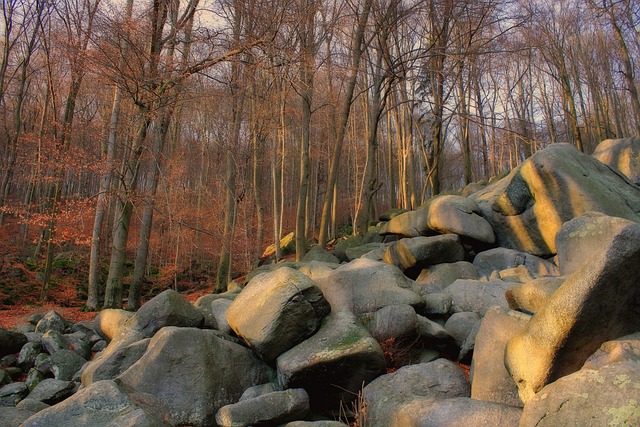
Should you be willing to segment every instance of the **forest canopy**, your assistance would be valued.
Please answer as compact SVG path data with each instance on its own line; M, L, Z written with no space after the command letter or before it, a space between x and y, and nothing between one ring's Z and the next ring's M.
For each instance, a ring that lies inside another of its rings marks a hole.
M567 141L588 154L604 139L640 135L640 104L637 81L640 53L640 2L633 0L63 0L3 0L0 26L0 226L12 231L10 238L38 272L42 300L46 297L57 255L73 249L87 260L84 284L87 308L140 306L143 285L152 271L164 271L176 284L180 275L195 270L210 271L216 291L223 292L234 275L256 266L264 247L275 242L275 258L281 258L280 238L295 231L296 257L301 258L312 241L323 245L344 232L364 234L380 213L391 208L415 209L430 197L505 173L548 144Z

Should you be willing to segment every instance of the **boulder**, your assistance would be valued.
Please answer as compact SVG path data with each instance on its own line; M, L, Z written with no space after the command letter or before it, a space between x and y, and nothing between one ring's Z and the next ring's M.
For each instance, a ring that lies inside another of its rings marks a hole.
M456 397L469 397L469 385L461 368L454 363L445 359L438 359L433 362L406 366L399 369L395 372L381 376L363 388L363 397L366 404L368 425L372 427L382 427L411 425L402 423L402 409L416 401L421 405L434 399L444 399Z
M216 412L223 406L237 401L245 390L252 386L269 382L274 376L273 371L263 362L257 359L250 350L226 339L224 335L216 331L191 328L165 327L152 337L145 355L115 379L123 388L134 393L145 393L153 395L167 410L169 423L176 425L208 426L213 424Z
M4 427L18 427L27 419L35 413L26 409L22 409L15 407L0 407L0 425Z
M22 347L28 342L27 337L22 333L0 329L0 358L6 355L13 354L20 352Z
M212 327L226 334L231 335L233 331L229 324L227 320L227 315L228 309L233 301L223 298L212 301L211 306L211 314L214 321Z
M452 355L457 351L455 340L443 326L423 316L417 316L416 332L422 344L429 348L436 348L443 353L448 355Z
M497 280L490 281L470 280L457 280L443 291L451 296L452 302L452 312L476 312L480 317L484 316L488 309L493 306L498 306L508 310L508 303L505 297L505 292L514 285L513 284Z
M458 312L452 314L446 322L444 327L447 331L455 340L458 347L461 347L474 327L475 324L480 321L480 317L477 313L471 312Z
M606 365L627 360L631 360L640 361L640 331L632 334L603 343L601 347L587 359L582 369L599 369Z
M517 426L522 414L522 409L496 403L476 400L466 397L458 397L447 399L426 399L416 400L401 408L398 412L395 423L390 426L394 427L415 426L441 427L460 426L506 426Z
M443 263L429 266L422 270L416 279L416 283L421 286L421 293L435 293L440 292L457 279L479 279L478 273L474 265L466 261L459 261L452 263Z
M75 352L67 349L62 349L51 355L50 359L51 367L51 371L56 379L66 381L70 381L74 376L76 372L78 372L87 361Z
M628 360L607 365L598 370L582 369L545 386L526 403L520 422L520 427L531 427L580 426L589 427L612 426L640 426L640 410L638 404L640 400L640 362Z
M443 292L433 293L422 294L425 301L425 306L422 311L424 315L446 315L451 312L452 302L451 295Z
M520 264L520 266L499 271L498 276L499 279L507 282L516 283L526 283L534 280L534 278L530 271L524 266Z
M495 242L495 236L490 224L480 215L480 210L475 201L466 197L453 195L444 195L434 198L428 205L427 225L428 229L441 234L456 234L463 238L467 238L479 242L491 244Z
M47 378L37 384L29 394L28 397L35 400L40 401L49 405L54 405L62 401L73 394L75 384L70 381L66 381L57 379Z
M311 408L315 411L337 411L342 403L349 406L363 386L384 372L386 367L384 355L380 346L369 334L366 328L358 322L353 314L346 309L331 312L323 321L320 328L316 334L279 356L277 360L278 379L282 388L303 388L309 393Z
M36 369L35 368L31 368L28 372L25 382L26 383L29 390L30 392L34 389L36 385L45 379L44 375Z
M71 341L64 335L54 330L48 330L42 337L42 344L45 349L47 353L52 354L63 349L70 349L73 347Z
M276 425L305 418L310 413L309 401L309 397L304 389L290 389L283 391L277 391L259 396L254 398L243 400L237 403L224 406L217 412L216 417L217 426L225 427L241 427L266 424L271 425Z
M86 387L94 382L103 380L114 379L140 359L147 349L151 338L147 338L125 346L124 346L108 354L101 355L91 361L83 371L81 377L82 385Z
M241 338L266 361L273 361L279 355L309 337L318 329L320 322L330 311L330 307L322 292L311 279L298 271L288 268L281 268L273 272L260 275L251 280L227 310L227 321L235 333Z
M43 352L43 347L41 343L35 342L27 342L21 349L17 359L17 364L23 371L27 371L34 366L37 355Z
M402 270L407 276L416 278L423 268L436 264L457 262L464 259L465 252L458 236L453 234L427 237L423 236L402 239L390 245L386 250L384 256L384 262L396 266Z
M40 333L44 333L48 331L53 331L57 332L61 334L65 332L68 328L68 324L66 320L58 313L53 310L45 314L41 320L37 322L36 328L36 332Z
M402 305L407 304L416 308L424 305L424 301L418 293L419 290L415 282L407 278L395 267L387 264L364 258L361 258L341 266L326 276L319 278L315 281L334 310L347 308L355 314L361 314L369 312L374 312L387 305Z
M640 185L640 138L636 137L619 139L611 139L603 140L596 148L591 156L623 175L636 185Z
M559 275L559 270L557 266L551 262L531 254L507 248L496 248L478 253L474 259L473 264L477 270L480 276L490 277L494 271L500 271L517 267L521 265L525 266L534 277L553 275Z
M146 337L151 337L160 329L167 326L192 327L200 327L204 321L203 315L177 292L171 289L167 289L143 305L134 316L136 328Z
M596 211L634 221L640 221L640 191L624 177L615 172L597 160L580 152L571 144L552 144L535 154L513 170L508 176L476 193L471 198L477 202L482 215L492 226L499 246L510 248L540 256L553 256L556 252L555 237L563 223L588 211Z
M375 313L369 324L369 330L374 339L380 342L393 338L398 338L405 337L414 333L416 329L417 320L417 316L413 307L409 305L391 305L382 308Z
M83 427L89 425L96 427L128 426L145 427L168 427L171 425L164 420L165 416L160 406L152 403L154 399L149 396L139 395L134 399L122 391L114 381L101 381L93 384L60 403L38 412L24 422L23 427L46 427L50 426ZM142 402L146 405L143 409Z
M211 311L211 305L215 300L222 299L232 301L239 295L239 291L228 291L223 293L217 294L207 294L200 297L194 302L194 307L200 311L204 317L204 322L203 326L207 328L212 328L216 329L216 320L213 315Z
M556 236L556 245L560 270L561 275L571 274L592 257L594 253L599 253L606 250L614 236L624 227L634 222L625 219L608 216L598 212L588 212L563 224Z
M31 412L32 414L38 412L51 406L43 402L37 400L31 399L27 397L19 402L15 407L26 410Z
M567 279L551 297L547 305L537 312L525 328L509 341L505 354L505 361L510 374L519 387L520 396L525 403L545 385L578 370L592 353L606 341L640 330L640 262L640 224L629 224L620 230L604 253L597 253Z
M92 349L91 337L84 333L79 331L68 334L63 335L70 344L69 348L75 352L80 356L85 359L89 359L91 356L91 347ZM98 340L100 338L97 334L94 339Z
M506 291L505 296L509 306L512 310L517 310L529 313L535 313L542 309L548 302L552 295L562 284L566 279L565 275L558 277L543 277L536 279L524 284L514 286Z
M504 358L504 352L506 344L514 335L522 330L529 320L528 316L512 311L507 311L497 307L489 309L481 323L475 342L475 346L471 368L471 395L473 399L493 402L521 408L523 404L518 395L518 388L511 378L505 367Z
M349 237L342 238L337 241L334 250L334 255L342 262L350 261L349 260L346 254L346 249L351 248L357 247L363 245L363 240L362 236L347 236Z
M280 427L348 427L348 425L339 421L327 420L320 420L316 421L295 421L284 424Z
M302 260L304 262L316 261L330 263L338 263L341 261L337 257L330 253L320 246L314 245L305 255Z
M27 384L23 382L15 382L5 385L0 388L0 407L7 406L15 406L19 401L23 399L27 396L29 392Z
M130 318L134 316L134 313L120 309L104 309L98 313L94 321L96 331L101 337L107 341L111 341L120 331L124 325Z
M383 243L368 243L360 246L350 247L345 250L345 255L348 261L354 260L375 252L383 251L386 249L387 245Z

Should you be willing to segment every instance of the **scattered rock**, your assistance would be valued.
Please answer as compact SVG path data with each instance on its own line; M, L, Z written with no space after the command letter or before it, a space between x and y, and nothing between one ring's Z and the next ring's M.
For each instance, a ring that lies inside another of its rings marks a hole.
M281 268L276 271L258 276L251 280L227 310L227 320L231 328L253 349L265 360L272 361L283 352L291 348L313 334L318 328L323 317L329 313L330 307L322 292L311 279L298 271L288 268Z
M452 312L476 312L480 317L484 316L488 309L493 306L498 306L508 310L508 303L505 297L505 292L514 285L512 284L498 280L490 281L468 280L457 280L443 291L450 295L452 300Z
M514 286L506 291L505 296L509 306L512 310L517 310L529 313L535 313L542 309L548 302L552 295L566 280L565 276L559 277L544 277L536 279L524 284Z
M122 347L111 353L102 355L91 361L84 370L81 377L83 386L87 386L94 382L102 380L113 379L126 370L141 358L146 351L151 340L147 338Z
M36 332L41 333L45 333L49 331L54 331L63 334L67 330L68 326L66 321L60 314L53 310L45 314L43 318L37 323L36 328Z
M227 315L228 309L232 303L232 301L224 298L220 298L215 300L211 302L211 313L212 317L215 322L212 325L213 328L218 330L226 334L231 335L233 331L229 324L227 320Z
M500 271L517 267L521 265L525 266L534 277L560 274L557 266L551 262L531 254L507 248L496 248L478 253L474 259L473 264L477 270L480 276L490 277L494 271Z
M259 396L251 399L243 400L237 403L224 406L217 412L216 417L217 426L225 427L232 427L249 426L265 424L272 425L276 425L305 418L310 413L309 401L309 397L304 389L289 389L284 391L277 391Z
M323 248L317 245L315 245L306 253L302 260L305 262L316 261L328 263L338 263L341 261L337 257L332 254L328 252Z
M192 327L198 327L202 325L204 321L204 316L177 292L171 289L167 289L143 305L134 316L136 328L146 337L151 337L160 329L167 326Z
M369 330L374 339L380 342L393 338L399 338L407 336L414 333L416 329L417 320L417 316L413 307L409 305L391 305L382 308L375 313L369 325Z
M0 389L0 407L5 406L15 406L18 402L26 397L29 392L27 384L23 382L14 382L3 386Z
M14 354L20 352L21 348L28 342L27 337L22 333L0 329L0 357L11 354Z
M43 351L43 347L41 343L33 342L27 342L21 349L17 359L17 364L22 370L26 372L35 365L35 361L38 354L39 354Z
M40 401L49 405L54 405L62 401L73 394L75 385L73 382L50 378L47 378L37 384L29 394L29 398Z
M460 261L452 263L443 263L430 266L422 270L415 282L422 287L421 293L437 293L441 291L458 279L479 279L478 273L474 265L466 261Z
M87 361L75 352L67 349L61 349L50 356L51 367L51 371L56 379L60 380L69 381L73 378L74 375Z
M0 425L4 427L17 427L21 425L27 419L35 413L29 410L15 407L4 407L0 406Z
M475 324L480 321L480 317L477 313L471 312L458 312L452 314L446 322L444 327L447 331L455 340L458 347L462 347L463 343L467 338L474 327Z
M431 265L445 263L451 263L463 260L465 252L458 236L453 234L448 234L439 236L406 238L392 244L386 249L384 256L384 261L388 264L394 265L401 269L407 276L416 278L423 269Z

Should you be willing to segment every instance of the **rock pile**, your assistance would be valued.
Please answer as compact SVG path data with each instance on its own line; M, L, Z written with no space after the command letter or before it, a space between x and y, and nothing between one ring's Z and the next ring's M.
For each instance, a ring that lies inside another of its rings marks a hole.
M392 213L364 239L342 245L333 255L317 247L304 262L267 265L253 272L247 285L220 295L202 297L194 306L172 290L163 291L134 314L118 310L104 310L93 323L70 324L53 311L11 331L0 331L0 426L213 426L343 426L352 419L362 426L485 425L499 426L640 425L640 189L636 185L638 170L621 168L619 160L610 166L559 143L536 154L504 178L468 196L439 196L417 211ZM638 140L622 140L619 147L609 140L602 149L637 166ZM470 375L461 367L471 362Z

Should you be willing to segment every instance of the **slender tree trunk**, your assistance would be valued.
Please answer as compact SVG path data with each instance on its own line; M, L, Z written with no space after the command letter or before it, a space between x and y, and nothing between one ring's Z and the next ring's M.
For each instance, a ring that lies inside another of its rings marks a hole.
M358 19L358 23L353 41L352 50L352 63L343 105L340 114L340 124L338 128L336 143L332 155L327 182L327 190L325 193L321 218L319 237L319 243L321 247L325 246L328 240L328 227L330 218L332 201L331 190L336 186L342 147L346 132L349 116L351 106L360 63L364 47L364 35L367 21L373 0L365 0L363 9Z

